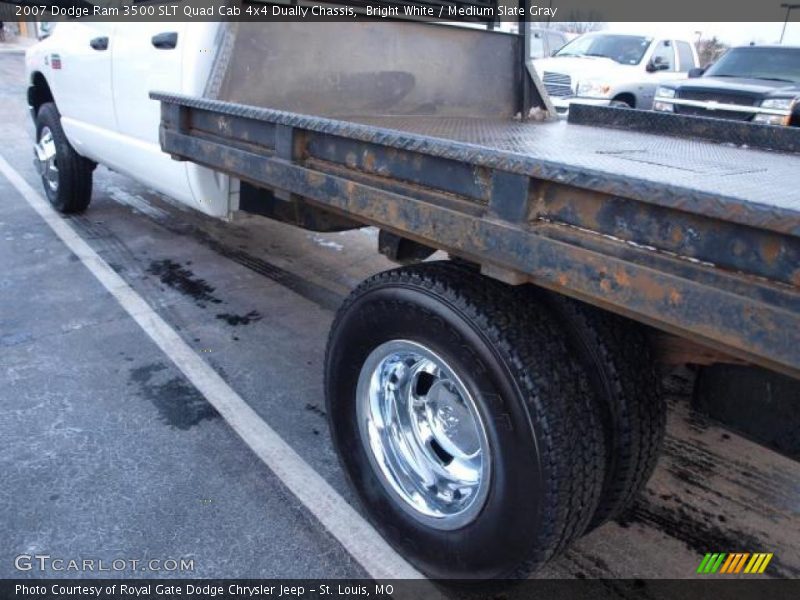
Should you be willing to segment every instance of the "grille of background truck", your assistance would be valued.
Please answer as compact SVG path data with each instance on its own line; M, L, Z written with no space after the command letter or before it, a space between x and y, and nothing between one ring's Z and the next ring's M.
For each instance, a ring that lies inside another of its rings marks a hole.
M550 72L544 72L543 77L543 82L547 91L551 96L558 97L564 97L573 95L571 80L570 76L565 74Z

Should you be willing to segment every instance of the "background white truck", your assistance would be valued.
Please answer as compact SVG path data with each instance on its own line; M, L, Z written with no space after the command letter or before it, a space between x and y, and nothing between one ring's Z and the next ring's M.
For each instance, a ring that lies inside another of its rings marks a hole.
M698 66L697 51L689 40L605 32L586 33L571 41L557 51L553 57L534 61L534 66L541 77L555 107L561 112L566 112L573 101L648 110L652 108L655 90L661 82L686 77L690 69Z

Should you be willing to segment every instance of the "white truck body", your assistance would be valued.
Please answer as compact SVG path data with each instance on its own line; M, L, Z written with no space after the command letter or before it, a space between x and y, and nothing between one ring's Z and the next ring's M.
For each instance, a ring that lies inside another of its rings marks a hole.
M192 163L175 161L161 151L158 138L160 115L159 103L148 98L149 91L158 90L201 96L207 84L215 56L220 23L143 22L135 23L100 23L75 21L57 24L50 36L28 50L26 57L26 69L29 86L45 81L61 115L62 126L71 144L82 155L113 170L127 175L172 198L212 216L227 217L237 206L238 182ZM173 47L155 47L153 37L162 34L177 34L177 44Z

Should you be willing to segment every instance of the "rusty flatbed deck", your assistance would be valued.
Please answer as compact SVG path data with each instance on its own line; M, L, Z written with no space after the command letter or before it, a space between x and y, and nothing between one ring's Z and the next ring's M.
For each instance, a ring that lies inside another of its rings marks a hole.
M445 117L356 117L348 120L382 129L477 146L478 152L497 153L513 171L586 186L594 189L635 196L644 201L678 207L705 215L717 215L725 219L800 234L800 190L795 190L800 170L800 155L757 150L700 140L694 140L568 123L564 121L544 123ZM640 190L631 189L633 184L641 186Z
M585 300L750 361L800 377L800 195L795 184L800 155L795 152L798 130L773 135L784 151L776 152L647 133L639 111L628 111L632 131L567 123L530 123L470 118L382 117L331 119L196 98L154 94L162 103L162 147L173 156L203 164L260 186L282 190L349 217L473 260L502 277L530 281ZM675 123L695 131L720 129L713 123L677 117ZM619 120L618 111L583 112L583 122ZM757 127L752 140L763 146L772 132Z

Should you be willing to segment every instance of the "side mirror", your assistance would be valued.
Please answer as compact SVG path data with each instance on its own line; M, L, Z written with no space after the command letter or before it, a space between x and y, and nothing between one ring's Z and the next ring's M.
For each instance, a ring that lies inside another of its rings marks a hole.
M664 58L660 56L656 56L647 63L646 68L647 72L654 72L666 70L670 70L670 66Z
M704 74L705 70L706 69L697 67L689 70L687 74L688 78L696 78L700 77Z

